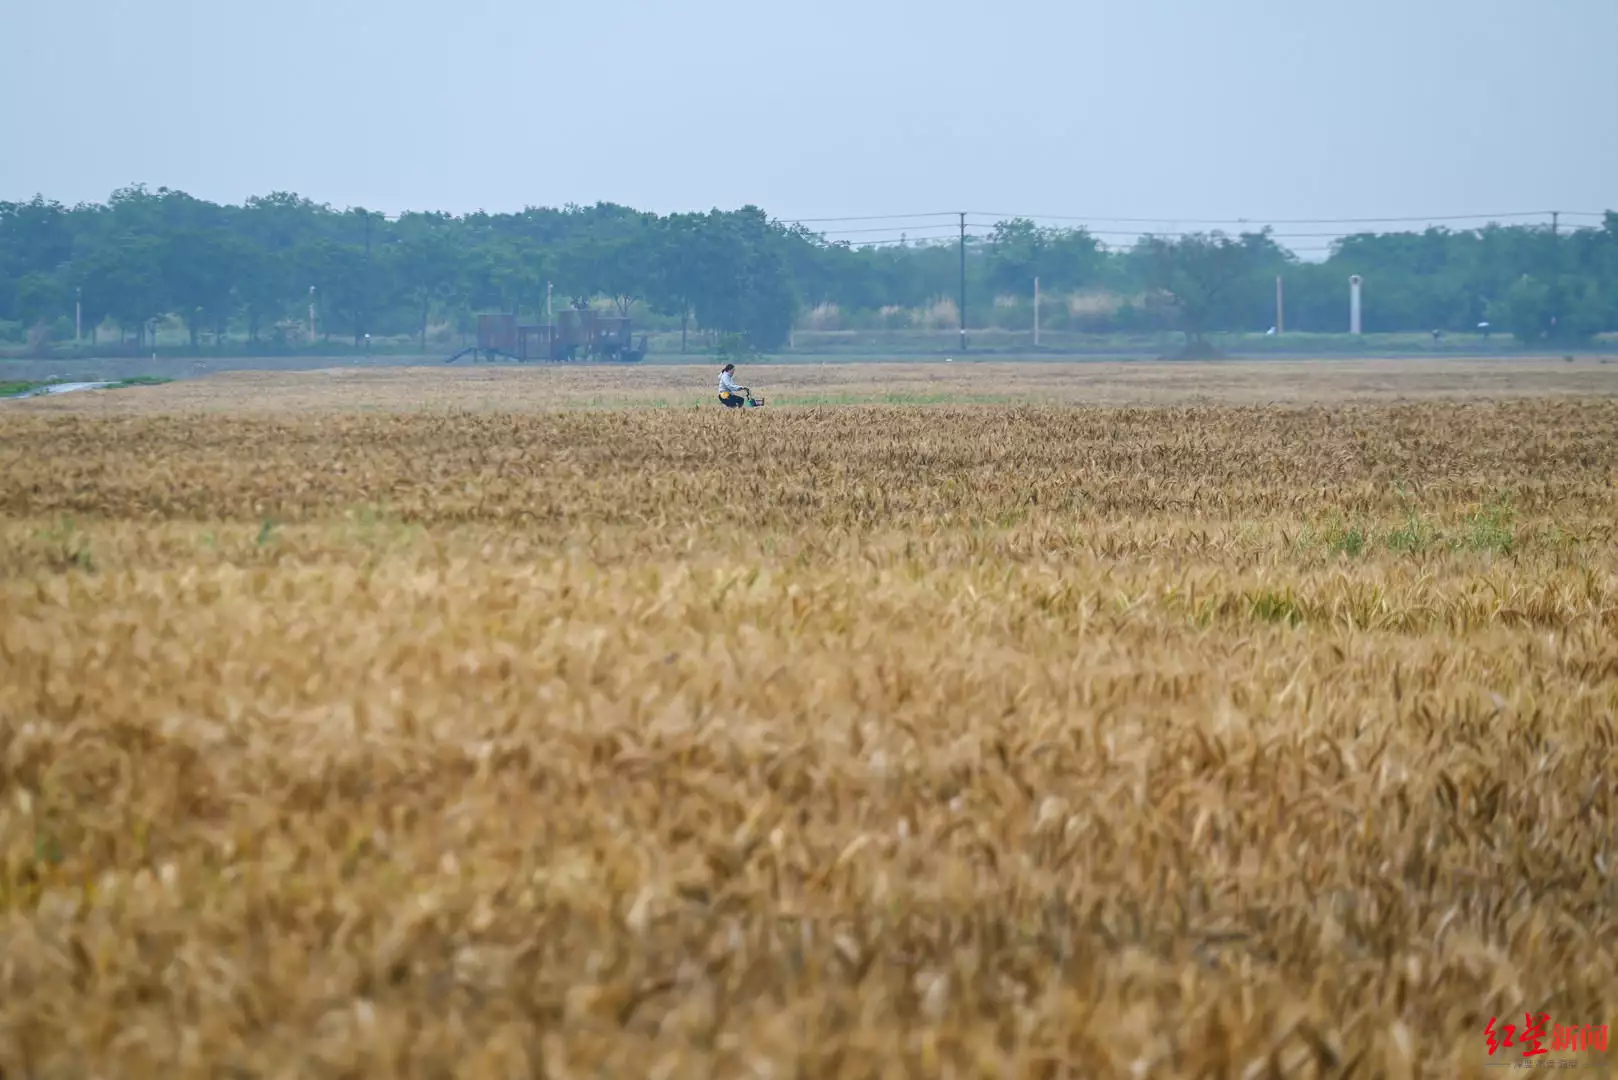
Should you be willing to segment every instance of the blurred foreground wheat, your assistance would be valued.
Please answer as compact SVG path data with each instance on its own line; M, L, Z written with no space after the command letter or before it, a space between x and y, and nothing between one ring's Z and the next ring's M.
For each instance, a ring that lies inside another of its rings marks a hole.
M0 1064L4 1077L581 1076L1478 1076L1521 1051L1486 1055L1484 1025L1543 1010L1563 1024L1605 1024L1618 992L1614 715L1618 708L1618 404L1566 402L1336 409L898 410L257 417L8 416L0 436Z

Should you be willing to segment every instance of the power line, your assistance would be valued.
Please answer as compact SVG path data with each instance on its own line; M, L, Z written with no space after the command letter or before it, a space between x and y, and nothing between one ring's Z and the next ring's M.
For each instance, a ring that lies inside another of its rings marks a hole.
M957 226L955 222L941 222L933 224L921 224L912 226L894 225L870 228L827 230L821 230L816 234L821 236L848 235L879 233L892 233L895 228L900 228L918 231L922 230L955 229ZM971 226L987 228L992 226L980 226L975 224Z
M1001 223L1012 219L1078 223L1105 248L1120 250L1130 246L1121 242L1150 236L1162 239L1185 239L1199 234L1184 225L1208 226L1231 225L1249 226L1248 231L1267 229L1277 225L1390 225L1420 223L1514 220L1542 217L1552 219L1583 218L1596 221L1562 223L1566 234L1600 232L1610 211L1518 211L1489 214L1462 214L1376 218L1272 219L1205 219L1189 217L1111 217L1071 215L1019 214L987 211L939 212L777 219L783 225L833 224L885 222L877 227L810 230L811 234L831 243L858 248L878 248L899 245L931 248L956 239L946 233L960 228L964 240L980 242ZM1269 232L1274 241L1330 240L1334 246L1279 244L1295 256L1331 255L1337 242L1357 234L1348 230L1332 232ZM365 214L368 229L370 216L394 224L409 216L435 216L431 212L415 211L388 212L349 207L337 212L344 215ZM1171 230L1088 228L1091 223L1106 225L1173 225ZM514 216L481 212L459 218ZM967 218L992 219L976 222Z
M832 242L858 247L872 247L911 243L926 247L929 241L939 245L952 237L924 235L927 230L953 230L959 226L955 221L926 224L889 226L873 228L825 230L815 234L821 237L873 237L868 239L846 239ZM1197 236L1197 232L1180 229L1164 231L1147 229L1085 229L1086 233L1101 240L1102 246L1108 246L1105 238L1138 239L1149 236L1162 239L1181 239ZM1341 241L1360 234L1344 231L1328 232L1270 232L1269 237L1275 241L1314 240ZM1328 253L1333 250L1331 246L1282 244L1295 254ZM965 229L980 230L968 239L988 239L981 231L995 229L999 224L966 221ZM1591 223L1570 223L1565 225L1566 231L1600 231L1604 225ZM1377 220L1390 222L1439 220L1423 218L1394 219L1320 219L1359 223ZM1172 219L1082 219L1071 217L1058 220L1135 221L1161 223ZM1580 212L1564 212L1559 215L1606 216ZM1465 216L1451 215L1442 220L1463 220ZM1521 216L1530 216L1535 212L1521 212ZM1111 246L1122 247L1115 239ZM901 230L899 236L892 235L896 229ZM1189 219L1177 219L1175 224ZM1420 235L1406 232L1402 235ZM990 216L980 212L978 216Z
M1552 210L1497 213L1374 218L1293 219L1256 218L1224 219L1201 218L1187 215L1144 218L1035 214L1011 214L1000 212L973 211L974 216L996 217L1002 220L1021 218L1033 220L1090 221L1114 224L1190 223L1204 225L1307 225L1417 223L1441 221L1492 220L1551 216ZM1567 216L1604 216L1599 214L1562 211Z
M836 223L871 221L893 221L906 219L943 217L952 218L957 217L957 212L924 212L918 213L840 217L778 219L784 224Z
M1196 232L1182 231L1085 230L1091 236L1148 236L1181 239L1196 236ZM1270 239L1343 239L1362 234L1331 232L1315 232L1287 233L1269 233ZM1570 226L1568 228L1594 229L1600 227L1591 225ZM1419 233L1404 232L1397 235L1419 236ZM1385 233L1369 235L1390 235Z
M968 222L968 228L990 228L1002 221L1018 219L1106 224L1229 226L1363 225L1515 220L1538 217L1587 218L1603 221L1611 211L1540 210L1493 213L1352 218L1285 219L1256 217L1231 219L1200 218L1192 216L1124 217L968 211L968 217L994 219L989 223ZM776 219L784 225L835 224L888 221L886 228L814 230L821 235L851 235L883 232L901 228L917 230L957 228L956 220L927 223L924 219L956 219L960 211ZM436 216L435 212L409 210L393 212L371 210L368 214L394 224L410 216ZM494 218L521 214L479 212L449 216L452 220L480 216ZM1118 230L1086 230L1096 235L1144 235L1147 230L1128 233ZM1300 237L1346 235L1341 233L1273 234ZM1152 233L1156 235L1184 237L1192 234L1186 230ZM338 214L362 212L358 206L341 209L332 208ZM1568 226L1572 228L1602 228L1598 225Z
M952 244L958 237L948 234L936 235L914 235L906 231L894 236L890 230L885 230L889 235L878 238L857 238L833 239L829 243L838 244L845 244L855 247L878 246L892 244L911 244L919 246ZM989 227L968 222L966 225L968 241L980 241L990 239L989 234L982 232L971 232L975 229L982 230ZM948 227L953 231L960 229L959 224L953 224Z
M1164 215L1156 217L1114 217L1094 215L1068 215L972 211L967 211L968 217L988 217L1000 220L1023 218L1035 220L1084 221L1115 224L1187 223L1206 225L1243 225L1250 224L1303 225L1412 223L1443 221L1545 217L1557 212L1563 217L1603 218L1612 211L1547 210L1494 213L1364 218L1279 219L1259 217L1228 219L1203 218L1187 215ZM958 211L924 212L826 217L777 218L781 224L831 224L937 218L954 219L960 215ZM411 216L438 216L438 211L408 209L399 211L369 210L370 215L392 222ZM450 218L521 216L521 212L492 212L480 210L461 214L449 214ZM349 206L342 208L326 207L337 214L361 212L362 207ZM547 209L539 206L525 209Z
M888 237L879 239L866 239L842 241L854 248L906 245L921 247L936 247L942 250L954 244L957 238L949 235L919 237L911 236ZM967 241L988 239L984 236L968 233Z

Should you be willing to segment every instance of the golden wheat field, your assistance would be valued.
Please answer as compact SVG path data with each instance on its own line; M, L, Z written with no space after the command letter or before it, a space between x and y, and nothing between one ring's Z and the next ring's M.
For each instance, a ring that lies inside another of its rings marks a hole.
M1400 384L1400 371L1356 375L1334 404L1308 376L1256 374L1234 401L1175 400L1171 373L1097 374L957 365L937 404L839 405L927 373L762 371L783 407L730 414L668 373L458 371L246 375L0 406L0 1075L11 1077L1470 1077L1524 1061L1521 1039L1490 1056L1485 1031L1546 1013L1545 1062L1606 1063L1584 1040L1618 1005L1618 536L1618 371L1586 364L1519 371L1521 386ZM1010 387L1034 387L1026 404L980 403Z
M1261 361L1207 363L1091 362L1077 363L1023 362L806 363L743 369L740 377L776 406L999 404L1118 406L1222 404L1226 405L1384 403L1469 399L1511 400L1618 395L1618 364L1604 357L1568 363L1556 358ZM231 371L123 395L83 394L10 403L12 410L107 415L189 412L274 414L320 412L514 412L563 408L712 407L716 372L711 365L537 366L502 364L394 368L335 367L303 372Z

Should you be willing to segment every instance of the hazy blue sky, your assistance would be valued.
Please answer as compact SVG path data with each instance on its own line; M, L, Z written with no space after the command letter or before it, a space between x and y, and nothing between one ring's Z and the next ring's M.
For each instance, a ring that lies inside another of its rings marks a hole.
M1157 219L1186 228L1206 219L1336 218L1618 208L1618 0L1005 0L994 2L864 0L556 3L515 0L275 0L0 0L6 55L0 67L0 196L102 201L115 187L139 181L222 201L287 189L336 206L463 211L610 200L660 212L756 204L782 219L950 210Z

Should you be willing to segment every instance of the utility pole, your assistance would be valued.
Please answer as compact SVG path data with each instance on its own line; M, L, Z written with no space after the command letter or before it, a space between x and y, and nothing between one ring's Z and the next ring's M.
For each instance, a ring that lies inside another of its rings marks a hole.
M308 322L309 330L309 340L311 344L316 343L315 299L316 287L312 284L309 288Z
M965 212L960 212L959 216L960 220L960 275L959 279L960 305L959 315L960 323L960 351L965 352L967 347L966 334L966 260L965 245L966 231Z
M1556 309L1560 306L1557 302L1560 297L1560 270L1561 264L1558 232L1559 220L1559 211L1552 211L1552 264L1555 275L1551 293L1553 310L1551 320L1553 338L1557 332L1559 320L1559 313Z
M1040 301L1039 278L1035 275L1034 282L1034 334L1033 338L1035 347L1039 347L1040 341L1039 302Z
M1276 333L1280 336L1284 331L1283 279L1281 275L1277 275L1276 280Z
M361 209L364 217L365 253L365 287L361 313L362 323L361 329L368 337L369 325L369 317L372 294L371 251L371 216L368 210Z
M75 291L76 295L75 310L75 345L80 344L82 340L82 287L76 287Z

